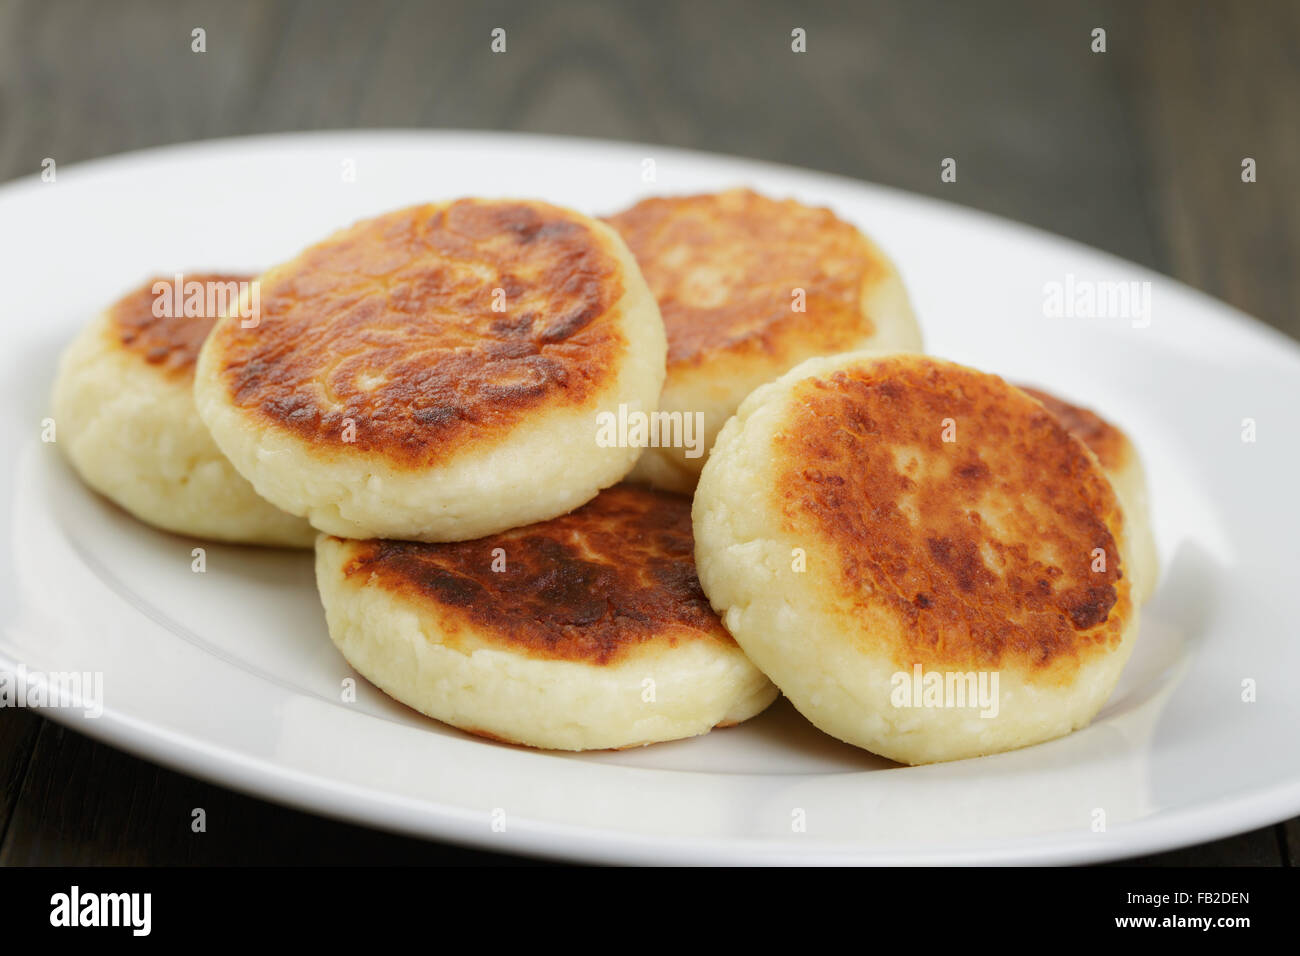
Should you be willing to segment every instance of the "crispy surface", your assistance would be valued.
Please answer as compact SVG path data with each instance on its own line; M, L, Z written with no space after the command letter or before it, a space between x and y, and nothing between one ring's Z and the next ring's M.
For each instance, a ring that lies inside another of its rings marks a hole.
M112 330L121 345L171 377L192 378L198 353L216 321L217 315L187 316L155 316L154 311L156 297L153 291L156 282L168 283L168 290L160 294L165 301L171 297L170 288L175 276L153 278L115 302L108 310ZM183 275L183 281L203 284L247 282L254 277L246 275L201 273ZM236 301L238 295L231 295L230 302Z
M780 465L774 492L788 530L816 545L823 542L838 565L839 593L852 606L886 607L901 624L889 636L899 666L1005 668L1040 671L1119 643L1130 612L1129 586L1123 575L1115 536L1122 521L1115 496L1103 474L1050 412L1000 379L947 363L917 358L880 360L800 382L775 441ZM1105 571L1092 571L1094 548L1105 550ZM955 423L955 442L942 441L946 418Z
M1040 402L1073 434L1086 444L1097 456L1104 468L1111 470L1119 468L1124 462L1128 441L1120 430L1090 410L1069 403L1047 392L1025 385L1017 385L1020 389Z
M647 199L606 220L625 237L660 307L668 339L668 367L699 364L718 352L753 351L782 356L792 338L821 351L837 351L873 332L873 322L861 312L863 286L885 272L886 267L853 226L838 219L829 209L807 207L793 200L775 201L748 190L733 190L722 193ZM792 291L798 287L806 292L806 312L792 310Z
M342 447L347 422L355 423L353 448L381 454L397 465L430 466L470 443L484 445L499 439L526 415L548 406L581 406L614 380L625 341L618 322L624 275L607 241L577 215L540 202L463 200L448 204L417 206L363 222L307 250L298 259L261 277L261 324L248 330L227 322L217 330L221 376L235 404L317 446Z
M454 645L458 628L472 628L475 636L529 656L604 665L615 661L634 648L655 641L674 647L678 641L705 639L734 645L704 596L694 569L690 498L621 484L605 491L586 506L559 518L469 542L434 544L376 540L352 543L351 557L344 565L344 577L377 586L418 602L438 615L447 642ZM505 571L493 572L494 549L504 550Z

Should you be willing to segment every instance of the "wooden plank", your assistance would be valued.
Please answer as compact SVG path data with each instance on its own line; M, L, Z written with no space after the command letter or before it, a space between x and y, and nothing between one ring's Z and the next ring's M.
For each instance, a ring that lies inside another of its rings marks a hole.
M1300 207L1300 126L1294 122L1300 67L1294 52L1300 9L1284 0L1247 5L1108 2L1063 8L1025 0L973 5L932 2L842 3L796 8L777 2L565 4L272 2L8 0L0 10L0 180L35 172L46 155L65 163L168 142L293 129L408 126L523 130L636 140L747 155L846 174L989 210L1154 266L1300 336ZM0 862L423 862L460 852L319 820L160 770L21 711L0 714ZM1279 862L1268 853L1270 828L1152 861ZM1292 864L1300 851L1300 820L1281 828ZM937 165L946 155L958 158L958 182L940 184ZM791 53L788 34L795 25L808 30L808 54ZM189 811L208 809L209 834L189 834ZM490 54L489 32L498 25L507 29L508 53ZM1240 183L1241 156L1258 159L1259 183ZM1089 30L1107 28L1109 52L1090 53ZM206 29L208 52L191 52L190 30Z
M17 708L2 708L0 712L0 846L2 844L23 790L32 753L42 721L41 717L31 711Z
M1118 863L1122 865L1164 867L1182 867L1275 866L1284 865L1278 826L1270 826L1221 840Z
M1300 124L1295 121L1300 94L1300 60L1294 49L1300 30L1300 6L1285 1L1233 6L1160 1L1133 5L1146 16L1142 27L1131 39L1132 91L1139 105L1155 232L1162 237L1161 266L1172 274L1300 338L1300 210ZM1243 184L1241 163L1246 156L1257 160L1258 182Z
M40 721L41 731L8 832L0 848L0 865L235 865L244 863L482 865L531 861L396 836L317 817L254 799L156 766L96 742L52 722ZM206 832L194 832L194 810L204 810ZM13 722L0 723L0 733Z

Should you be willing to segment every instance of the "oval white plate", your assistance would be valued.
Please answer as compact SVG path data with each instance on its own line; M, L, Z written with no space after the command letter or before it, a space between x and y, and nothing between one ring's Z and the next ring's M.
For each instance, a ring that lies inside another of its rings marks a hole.
M1294 417L1300 409L1300 349L1281 335L1169 279L1062 239L951 205L821 174L655 147L494 134L371 132L282 136L187 145L61 168L55 183L24 180L0 188L0 256L5 282L2 436L13 463L0 474L1 595L6 613L0 660L39 672L102 671L104 714L89 720L73 709L47 711L85 733L219 783L335 817L495 849L604 861L913 863L1090 861L1139 854L1226 835L1300 813L1300 640L1300 503ZM258 270L352 220L411 202L465 194L537 196L600 215L648 194L715 189L740 184L829 206L876 238L904 270L931 352L1052 389L1096 408L1130 430L1147 461L1163 568L1161 588L1144 613L1139 647L1112 699L1091 726L1064 739L1006 755L922 768L899 768L818 734L784 703L745 726L638 751L571 756L527 751L471 738L403 709L360 680L355 703L341 700L342 681L354 675L328 641L307 555L206 545L206 574L191 571L193 541L147 529L83 488L40 433L58 351L96 310L151 274L214 268ZM1051 318L1045 305L1048 283L1150 282L1150 318ZM1254 420L1258 441L1243 442L1243 419ZM657 181L642 181L651 158ZM1242 700L1250 680L1258 699Z

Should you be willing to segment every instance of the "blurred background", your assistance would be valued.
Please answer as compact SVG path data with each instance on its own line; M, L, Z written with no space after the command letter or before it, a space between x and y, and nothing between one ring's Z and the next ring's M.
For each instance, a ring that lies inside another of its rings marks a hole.
M1300 2L932 2L928 0L785 4L760 2L252 2L248 0L0 0L0 181L37 174L46 156L61 166L109 154L191 140L312 129L381 128L487 129L577 135L687 147L803 166L933 195L1062 234L1178 278L1300 339ZM100 745L24 710L0 710L0 864L514 862L511 858L414 841L313 818L179 776ZM1143 862L1293 865L1300 860L1300 820ZM187 822L195 805L225 821L221 840L194 839ZM938 164L950 155L960 162L957 183L940 183ZM507 53L490 53L491 30L507 29ZM791 30L806 30L807 53L791 53ZM1242 183L1242 160L1256 160L1257 182ZM195 28L205 30L206 53L190 50ZM1092 52L1095 28L1105 29L1106 52Z

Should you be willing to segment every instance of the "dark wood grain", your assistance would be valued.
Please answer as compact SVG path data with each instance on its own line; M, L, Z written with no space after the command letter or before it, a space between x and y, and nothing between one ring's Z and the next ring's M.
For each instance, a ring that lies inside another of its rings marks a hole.
M24 791L31 756L44 721L40 716L28 711L13 709L2 709L0 713L0 846L2 848L16 808Z
M1191 867L1196 866L1269 866L1290 865L1284 859L1286 837L1281 824L1259 829L1210 843L1176 850L1118 864L1124 866Z
M1130 87L1140 114L1140 153L1146 157L1145 183L1150 215L1159 244L1156 263L1163 271L1226 301L1298 338L1300 333L1300 183L1300 123L1296 120L1300 77L1300 4L1281 2L1232 7L1221 3L1162 2L1137 6L1144 14L1138 34L1144 54L1131 58L1135 79ZM1241 162L1248 156L1258 163L1258 182L1242 183Z
M1291 266L1300 250L1300 126L1292 118L1300 77L1300 5L1291 2L997 3L890 2L821 4L806 10L768 2L630 4L130 2L4 0L0 10L0 180L34 172L46 155L63 162L190 139L300 129L401 126L525 130L639 140L765 158L854 176L972 205L1075 238L1176 276L1300 337L1300 275ZM795 24L808 30L808 54L791 54L788 33ZM489 53L489 31L497 25L508 29L508 53ZM960 163L957 183L939 182L939 162L950 155ZM1089 30L1108 29L1108 53L1090 52ZM1258 160L1259 182L1240 182L1242 157ZM208 52L190 52L190 29L207 29Z
M232 865L258 862L315 865L472 865L531 862L510 857L406 838L311 816L210 785L132 757L51 722L44 722L20 801L0 849L0 865ZM194 810L204 810L204 832L193 830ZM10 722L8 713L0 719L0 735Z
M1068 236L1173 275L1300 338L1300 122L1300 5L1288 2L941 3L932 0L798 5L763 2L564 3L100 2L93 0L0 0L0 181L34 173L47 155L65 164L122 151L204 138L304 129L402 127L520 130L626 139L757 157L868 179L987 210ZM499 858L366 831L282 809L151 766L23 712L0 710L0 863L459 862ZM1295 864L1300 853L1300 821L1150 859L1152 863ZM195 805L208 809L209 834L191 834L188 815ZM508 30L508 53L491 55L488 34L497 25ZM808 54L791 54L788 35L796 25L808 32ZM941 184L938 164L948 156L958 159L958 182ZM1089 52L1089 30L1108 30L1108 53ZM1241 183L1240 161L1256 158L1259 182ZM206 28L208 53L190 52L192 28Z

